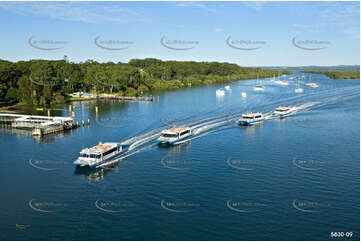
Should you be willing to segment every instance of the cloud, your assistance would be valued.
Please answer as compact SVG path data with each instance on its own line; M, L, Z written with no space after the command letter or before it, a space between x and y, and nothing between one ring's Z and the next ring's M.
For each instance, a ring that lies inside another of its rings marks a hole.
M180 2L176 3L176 5L175 6L179 8L196 8L205 10L212 13L216 13L217 11L214 9L209 8L209 7L201 2L190 2L186 1L188 2Z
M215 27L214 32L219 32L217 33L222 32L225 30L221 28L216 28Z
M267 3L263 2L242 2L243 5L258 12L260 12L263 10L263 6Z
M139 17L137 13L134 12L127 9L120 8L119 6L103 6L98 4L90 3L79 3L75 4L71 3L61 3L32 2L28 3L0 3L0 9L16 13L21 15L30 16L28 15L43 17L41 16L49 17L53 19L70 21L90 23L109 22L121 22L123 23L128 22L136 17Z

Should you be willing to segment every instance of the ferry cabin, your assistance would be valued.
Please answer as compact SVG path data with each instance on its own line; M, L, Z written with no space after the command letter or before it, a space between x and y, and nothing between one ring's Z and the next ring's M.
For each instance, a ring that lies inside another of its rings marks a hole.
M167 130L163 130L160 137L157 139L158 144L168 144L173 145L178 144L186 140L192 136L192 133L190 128L186 127L174 127L172 128Z

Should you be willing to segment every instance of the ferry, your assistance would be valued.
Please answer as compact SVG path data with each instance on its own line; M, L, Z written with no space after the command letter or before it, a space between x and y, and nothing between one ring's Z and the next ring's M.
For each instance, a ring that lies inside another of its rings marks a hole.
M292 110L290 107L283 106L279 106L281 107L276 108L272 115L274 116L285 117L291 114Z
M158 144L160 145L165 144L170 145L174 145L179 144L186 141L188 139L193 136L191 129L188 127L178 127L174 126L174 127L170 129L164 130L161 132L161 136L157 139Z
M122 145L118 143L112 143L108 142L106 143L102 143L100 142L99 144L91 148L86 148L82 150L81 149L80 155L77 160L72 163L77 167L86 167L95 168L117 157L127 151L127 147Z
M242 126L249 126L258 123L260 123L264 120L264 116L260 113L248 113L246 114L242 114L242 119L241 117L238 121L238 124Z

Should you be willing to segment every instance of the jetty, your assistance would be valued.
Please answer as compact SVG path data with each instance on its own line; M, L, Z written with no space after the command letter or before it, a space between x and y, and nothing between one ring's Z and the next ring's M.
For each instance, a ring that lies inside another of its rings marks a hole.
M101 94L97 96L97 98L102 99L111 99L116 100L133 101L148 101L152 102L154 99L154 97L153 96L145 97L132 97L116 95L108 94Z
M73 118L69 117L42 116L32 115L12 114L4 113L0 113L0 122L10 124L12 128L20 129L31 130L34 136L42 136L48 134L66 130L73 129L79 127L79 125L73 123Z

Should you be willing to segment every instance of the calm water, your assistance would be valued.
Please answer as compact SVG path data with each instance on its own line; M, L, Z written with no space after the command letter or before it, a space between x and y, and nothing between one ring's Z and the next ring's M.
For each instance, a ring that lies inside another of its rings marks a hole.
M312 81L320 84L319 88L304 87L304 93L294 94L296 84L291 80L289 86L281 86L267 80L263 80L264 92L254 92L251 85L255 80L232 83L231 90L222 98L217 98L214 91L224 86L212 86L188 89L161 94L158 102L151 103L99 101L75 102L76 121L90 119L92 125L59 135L51 135L39 140L33 139L29 133L5 128L0 129L0 186L1 190L0 231L0 240L331 240L330 232L353 232L351 239L359 241L360 137L360 80L331 80L321 75L313 75ZM100 141L113 141L131 144L131 150L115 165L92 172L75 170L72 164L82 148L95 145ZM243 112L258 111L268 114L279 105L293 105L299 110L294 116L283 119L269 119L259 126L244 128L233 126L231 121ZM172 148L162 148L155 145L155 139L166 124L188 125L198 132L191 142ZM61 110L54 110L52 115L69 115L68 104ZM241 92L247 92L247 98L241 99ZM95 114L95 106L99 106L99 113Z

